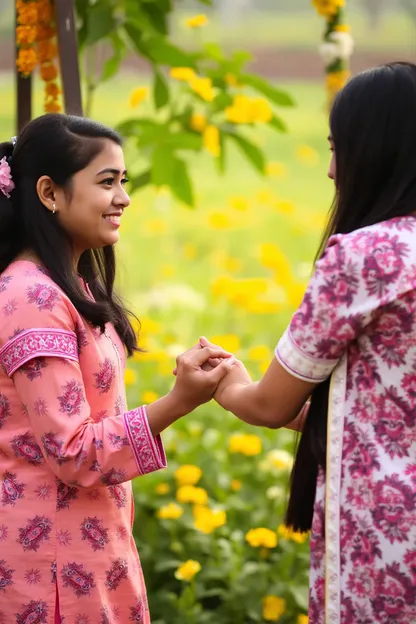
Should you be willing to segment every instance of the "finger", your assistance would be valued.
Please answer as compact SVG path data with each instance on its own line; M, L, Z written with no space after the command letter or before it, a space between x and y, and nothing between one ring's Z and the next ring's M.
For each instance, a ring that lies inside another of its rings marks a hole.
M224 358L210 358L207 363L213 368L214 368L221 364L224 360Z
M207 374L212 382L218 385L219 382L228 374L235 364L235 358L231 358L224 361L218 366L208 373Z
M233 355L219 348L215 349L207 347L204 347L192 353L188 353L187 362L193 365L201 366L204 363L213 358L229 359Z
M199 339L199 343L201 347L207 347L214 348L218 348L218 345L215 344L209 341L205 336L201 336Z
M174 376L175 375L176 377L177 373L177 368L175 367L172 372Z

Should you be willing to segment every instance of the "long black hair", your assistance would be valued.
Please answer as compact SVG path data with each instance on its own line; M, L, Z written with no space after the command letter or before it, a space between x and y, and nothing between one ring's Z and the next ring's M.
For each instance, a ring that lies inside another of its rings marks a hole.
M343 234L396 217L408 215L416 211L416 64L396 62L384 65L358 74L336 95L330 115L330 135L335 145L336 169L336 192L327 228L322 239L317 258L321 257L330 236L337 233ZM330 378L315 389L308 414L300 440L291 479L291 489L286 518L287 524L300 531L308 531L311 527L319 466L326 470L327 416Z
M112 321L130 356L137 348L137 339L129 319L129 314L114 291L116 264L113 246L84 251L76 269L73 265L72 243L70 237L39 199L36 188L37 180L44 175L49 176L56 184L69 192L73 175L87 166L102 150L103 140L110 140L121 146L123 141L115 131L91 120L80 117L55 114L48 114L35 119L27 125L18 138L15 147L11 141L0 144L0 159L5 157L9 162L15 187L8 198L0 191L0 274L23 250L30 250L35 253L57 285L64 291L80 314L89 322L103 331L107 322ZM80 283L77 271L88 283L96 301L88 298Z

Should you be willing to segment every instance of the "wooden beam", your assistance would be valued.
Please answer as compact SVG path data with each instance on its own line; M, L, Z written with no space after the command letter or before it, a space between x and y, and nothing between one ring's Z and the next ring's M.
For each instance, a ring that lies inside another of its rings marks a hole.
M32 120L32 79L31 75L26 78L21 75L18 71L16 64L15 63L14 73L15 71L16 95L16 123L17 125L16 130L18 135L24 127ZM17 42L15 40L15 58L17 61L18 51ZM15 23L17 27L17 11L16 13Z
M75 11L74 0L55 0L56 4L56 13L60 66L65 109L65 113L82 116L83 114L78 56L77 37L75 21Z

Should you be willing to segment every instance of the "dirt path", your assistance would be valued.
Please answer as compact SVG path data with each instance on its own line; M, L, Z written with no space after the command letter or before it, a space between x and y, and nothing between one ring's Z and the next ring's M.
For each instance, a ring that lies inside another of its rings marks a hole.
M251 65L251 69L257 73L272 79L284 79L314 80L322 78L322 62L317 52L305 50L278 48L252 50L255 59ZM371 53L357 51L352 60L352 69L354 73L363 69L393 60L411 60L416 62L416 53L408 54L399 53L395 55L392 51ZM11 42L0 41L0 71L11 71L14 65L14 50ZM125 61L125 69L146 71L146 63L140 59L132 56Z

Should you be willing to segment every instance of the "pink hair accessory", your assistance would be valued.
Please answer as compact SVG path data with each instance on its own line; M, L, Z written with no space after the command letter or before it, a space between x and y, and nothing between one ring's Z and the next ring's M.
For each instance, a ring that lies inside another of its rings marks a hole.
M0 191L8 198L10 198L10 192L14 190L15 185L12 179L11 173L11 169L9 164L4 156L0 161Z

